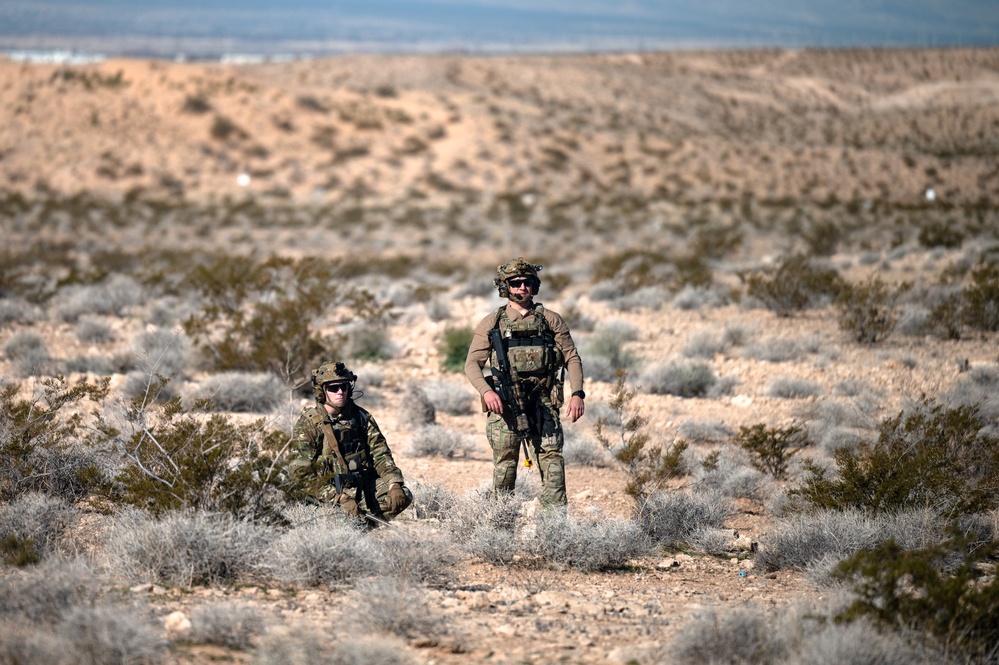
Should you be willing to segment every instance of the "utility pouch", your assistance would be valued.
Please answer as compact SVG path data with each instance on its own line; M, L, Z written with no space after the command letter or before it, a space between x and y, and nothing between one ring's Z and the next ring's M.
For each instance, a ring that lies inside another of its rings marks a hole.
M558 410L564 405L564 378L560 376L553 381L553 383L550 394L550 400L553 407Z

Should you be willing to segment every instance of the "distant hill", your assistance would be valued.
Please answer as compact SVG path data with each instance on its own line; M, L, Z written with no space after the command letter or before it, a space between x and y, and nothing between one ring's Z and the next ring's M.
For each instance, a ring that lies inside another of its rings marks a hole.
M746 3L733 0L709 0L699 3L662 2L656 0L568 2L564 0L495 3L482 0L332 0L296 0L280 3L256 0L235 4L221 0L127 3L117 0L14 0L0 4L0 48L65 48L100 51L111 55L213 57L229 52L323 54L361 52L564 52L657 50L671 48L899 46L971 46L996 44L999 39L999 4L976 0L852 3L848 10L839 2L801 3L779 0Z

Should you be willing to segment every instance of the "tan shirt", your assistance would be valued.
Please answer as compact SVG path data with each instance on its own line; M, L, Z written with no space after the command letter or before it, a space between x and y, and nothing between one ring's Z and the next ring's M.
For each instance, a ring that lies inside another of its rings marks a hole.
M483 318L475 328L464 367L465 375L481 396L491 389L482 373L482 369L489 360L491 349L488 333L494 325L497 315L495 311ZM554 334L556 346L562 353L567 371L570 389L568 393L583 389L583 378L582 362L571 336L569 328L560 315L547 308L543 308L543 313L549 327ZM534 318L534 310L522 316L518 310L507 303L506 314L511 322Z

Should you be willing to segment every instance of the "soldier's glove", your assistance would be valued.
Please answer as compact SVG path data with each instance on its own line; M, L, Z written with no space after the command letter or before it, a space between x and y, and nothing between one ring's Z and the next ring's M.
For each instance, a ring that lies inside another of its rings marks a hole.
M339 505L344 512L350 516L359 518L363 514L360 509L358 503L354 498L345 494L340 496Z
M408 504L408 499L400 485L393 485L388 489L387 500L387 506L390 512L395 512L400 511Z

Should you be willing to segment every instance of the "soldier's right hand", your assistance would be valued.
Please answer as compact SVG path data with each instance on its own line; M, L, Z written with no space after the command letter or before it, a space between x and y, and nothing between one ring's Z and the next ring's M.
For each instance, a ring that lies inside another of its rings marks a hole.
M499 395L494 391L490 390L483 395L483 400L488 411L492 413L502 414L503 410L503 404Z
M357 501L354 498L347 495L341 495L339 502L341 509L347 514L353 517L361 517L362 514Z

